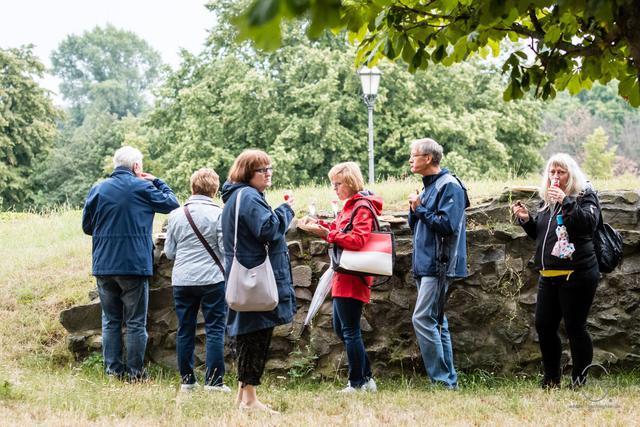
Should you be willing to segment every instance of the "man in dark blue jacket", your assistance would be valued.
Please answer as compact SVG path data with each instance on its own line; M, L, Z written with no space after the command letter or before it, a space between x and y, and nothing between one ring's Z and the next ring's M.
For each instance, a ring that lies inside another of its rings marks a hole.
M453 363L452 346L446 316L439 317L449 283L454 278L466 276L466 225L465 210L467 203L466 191L460 182L446 169L441 169L440 164L443 154L442 148L434 139L426 138L413 141L411 145L411 155L409 161L412 172L422 175L424 187L423 191L409 196L410 211L408 221L414 235L413 273L417 283L418 293L416 304L412 319L426 371L432 381L451 389L457 388L457 376Z
M152 226L155 212L168 213L180 206L173 192L162 180L142 171L142 153L133 147L125 146L115 152L113 160L115 169L109 178L93 186L90 191L84 205L82 222L83 232L92 236L93 274L96 278L102 310L102 343L106 374L122 378L126 375L134 381L144 379L146 375L143 368L143 363L147 339L146 323L148 302L148 278L153 272L153 258ZM126 323L126 365L122 356L122 322Z

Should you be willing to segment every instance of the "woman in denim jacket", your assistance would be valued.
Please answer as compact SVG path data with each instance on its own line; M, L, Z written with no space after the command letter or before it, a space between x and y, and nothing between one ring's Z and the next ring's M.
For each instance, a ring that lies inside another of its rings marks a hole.
M205 323L206 347L206 370L203 388L208 391L231 392L223 382L225 372L224 357L224 337L227 308L225 297L224 274L197 236L188 220L184 209L176 209L169 215L164 252L167 258L175 260L172 273L172 280L175 309L179 324L176 339L176 349L179 369L182 381L181 391L189 391L195 389L197 385L194 369L194 352L198 310L201 309ZM224 248L222 238L222 228L220 219L222 210L213 200L219 188L219 178L215 171L204 168L195 172L190 179L192 195L185 204L197 228L220 262L224 257Z

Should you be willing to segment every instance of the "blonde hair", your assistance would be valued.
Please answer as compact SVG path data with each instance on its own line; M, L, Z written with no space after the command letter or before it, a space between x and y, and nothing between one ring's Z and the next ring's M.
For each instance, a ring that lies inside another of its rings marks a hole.
M357 163L353 162L343 162L332 167L328 174L330 181L339 176L343 180L343 184L346 184L350 189L356 193L364 189L364 179Z
M549 207L551 203L548 197L548 189L551 183L549 172L552 167L559 167L566 170L568 174L568 178L565 193L569 196L576 196L581 192L587 188L587 179L575 160L567 154L563 153L556 153L549 158L545 167L539 191L540 196L544 203L540 210L544 210Z
M219 188L219 175L212 169L206 168L202 168L191 174L190 183L191 191L193 195L203 195L213 197L215 196Z
M247 149L242 152L235 160L229 172L228 178L230 182L239 183L249 183L253 177L256 169L268 166L271 164L271 159L267 153L261 150L255 149Z

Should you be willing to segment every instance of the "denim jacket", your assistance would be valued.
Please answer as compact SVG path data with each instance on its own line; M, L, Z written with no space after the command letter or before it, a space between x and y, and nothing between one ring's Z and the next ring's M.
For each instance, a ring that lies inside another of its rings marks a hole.
M437 276L438 235L444 237L448 240L449 254L449 260L447 272L447 277L456 278L465 277L467 272L466 259L466 223L465 208L466 204L465 191L455 177L450 174L447 169L442 169L440 173L423 177L424 188L420 195L420 204L415 211L410 211L408 221L414 236L413 273L416 278L426 276Z
M224 281L224 275L196 235L187 219L182 207L171 212L169 216L164 251L168 259L174 259L172 286L193 286L214 284ZM203 195L193 195L185 203L197 228L209 244L221 263L224 263L224 252L221 217L222 209L214 203L211 198Z

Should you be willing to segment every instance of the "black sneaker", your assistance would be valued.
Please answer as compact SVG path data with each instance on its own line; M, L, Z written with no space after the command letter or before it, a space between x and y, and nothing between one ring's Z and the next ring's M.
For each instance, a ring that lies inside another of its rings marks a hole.
M540 384L542 388L547 390L560 389L560 378L543 377L541 384Z
M576 377L572 377L569 387L569 388L574 390L579 389L587 384L587 376L585 375L581 375Z

